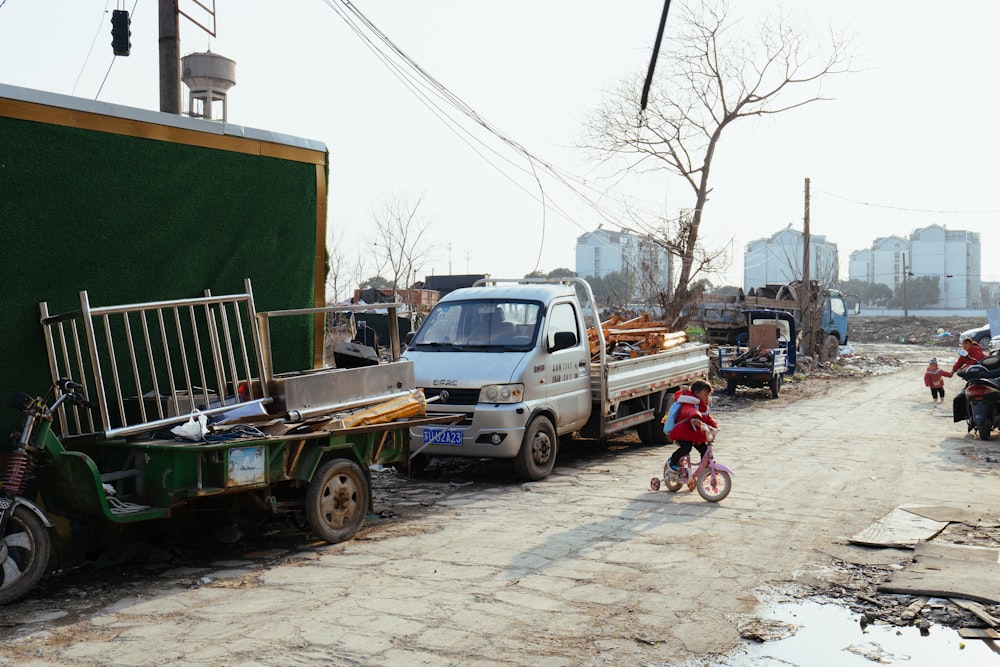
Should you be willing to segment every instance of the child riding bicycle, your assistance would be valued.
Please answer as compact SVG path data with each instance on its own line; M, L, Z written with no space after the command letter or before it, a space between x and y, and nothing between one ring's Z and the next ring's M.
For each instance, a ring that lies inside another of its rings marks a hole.
M693 383L690 389L683 389L675 395L675 402L682 403L674 427L668 435L678 446L669 459L669 469L676 472L681 458L690 454L692 448L696 449L703 458L707 450L706 443L710 441L718 427L718 422L708 413L712 388L709 383L700 380Z

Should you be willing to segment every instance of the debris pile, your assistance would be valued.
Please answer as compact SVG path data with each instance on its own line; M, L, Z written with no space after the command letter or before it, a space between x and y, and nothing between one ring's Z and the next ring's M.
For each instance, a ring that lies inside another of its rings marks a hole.
M896 343L958 347L958 337L961 332L984 324L986 316L970 317L922 317L918 316L900 317L859 316L851 318L849 332L851 342Z
M739 348L724 348L732 351L733 357L728 357L724 352L722 358L724 367L731 367L772 368L774 365L774 350L759 345L747 349ZM738 353L737 350L743 350Z
M611 356L631 358L658 353L678 346L688 341L685 331L672 332L669 325L663 321L651 320L648 313L644 313L627 321L616 315L600 323L603 332L607 354ZM591 356L597 355L601 349L598 333L594 326L587 330Z

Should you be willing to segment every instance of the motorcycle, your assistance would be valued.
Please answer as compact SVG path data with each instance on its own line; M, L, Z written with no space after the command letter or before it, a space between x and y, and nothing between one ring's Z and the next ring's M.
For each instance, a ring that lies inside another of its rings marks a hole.
M13 403L24 415L24 423L6 467L0 491L0 604L22 597L38 582L45 573L53 553L53 537L54 523L43 510L24 495L34 469L45 456L43 441L50 437L53 412L65 401L87 408L94 407L81 392L83 386L62 378L54 384L63 392L49 405L42 399L22 394L15 396Z
M989 440L993 429L1000 429L1000 356L989 356L977 363L959 371L957 375L966 381L965 389L953 399L953 418L955 422L966 420L968 432L976 432L981 440Z

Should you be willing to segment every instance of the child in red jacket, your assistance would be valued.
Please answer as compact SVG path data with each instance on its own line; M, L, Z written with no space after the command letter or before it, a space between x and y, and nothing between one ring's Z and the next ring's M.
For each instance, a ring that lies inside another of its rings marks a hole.
M924 379L925 386L930 388L932 397L935 403L944 402L945 395L944 386L944 377L951 377L952 373L939 368L936 357L931 359L925 372Z
M707 382L699 380L692 384L690 390L682 390L675 400L682 404L677 416L674 428L670 431L669 436L679 447L670 457L669 466L672 471L678 470L678 463L682 457L689 456L692 448L696 448L701 456L705 456L710 429L718 429L717 421L709 414L709 405L712 388Z

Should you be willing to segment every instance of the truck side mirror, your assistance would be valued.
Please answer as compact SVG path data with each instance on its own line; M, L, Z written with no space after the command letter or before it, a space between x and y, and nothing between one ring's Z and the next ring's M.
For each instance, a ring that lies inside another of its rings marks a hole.
M406 333L404 340L404 346L408 348L416 334L416 331L410 331Z
M573 347L577 345L577 337L575 333L570 331L561 331L555 333L553 344L549 349L549 353Z

